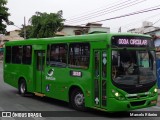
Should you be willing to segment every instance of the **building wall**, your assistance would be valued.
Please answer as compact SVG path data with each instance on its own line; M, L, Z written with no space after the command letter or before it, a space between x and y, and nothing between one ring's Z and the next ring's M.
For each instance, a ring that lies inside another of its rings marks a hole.
M15 40L23 40L25 39L19 36L19 31L17 30L13 31L8 32L8 34L6 35L0 35L0 50L1 48L0 53L0 60L4 59L3 58L3 51L2 50L4 47L5 42Z
M96 31L100 31L108 33L110 33L110 28L104 27L90 27L90 30L89 28L88 33L90 33Z
M80 34L85 34L90 33L96 31L100 31L108 33L110 33L110 28L108 27L102 27L102 25L100 24L90 23L85 26L78 26L64 25L63 29L59 32L65 33L65 35L75 35L75 31L78 31L82 33Z
M71 27L65 27L60 31L63 32L67 35L75 35L75 30L81 30L81 28Z
M160 30L153 33L157 36L160 36Z
M145 22L142 23L142 27L131 29L126 32L135 33L143 34L144 33L145 34L149 32L155 31L160 28L158 27L154 27L152 22L143 21Z
M7 34L5 37L5 39L10 41L13 40L24 40L24 38L19 36L19 31L17 30L13 31L10 31L8 36Z
M156 36L160 36L160 29L155 31L149 32L145 33L147 34ZM157 37L154 42L156 47L160 47L160 38L158 37Z

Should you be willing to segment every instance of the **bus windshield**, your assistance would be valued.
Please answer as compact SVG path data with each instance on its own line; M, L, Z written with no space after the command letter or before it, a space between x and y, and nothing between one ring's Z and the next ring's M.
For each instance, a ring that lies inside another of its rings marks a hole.
M156 81L155 66L155 53L154 51L142 50L131 50L123 49L121 50L113 50L112 53L112 79L115 84L120 85L129 85L127 86L134 85L143 85L155 82Z

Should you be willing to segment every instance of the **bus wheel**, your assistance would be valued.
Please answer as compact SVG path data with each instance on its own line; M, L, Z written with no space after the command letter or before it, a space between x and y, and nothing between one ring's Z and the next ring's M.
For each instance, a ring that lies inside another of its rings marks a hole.
M27 88L25 80L21 80L19 84L19 93L22 94L20 95L24 97L25 96L27 92Z
M72 91L70 98L71 96L70 102L72 103L70 103L74 109L82 111L85 111L86 110L84 104L85 106L85 101L83 92L79 89L74 89L73 92Z

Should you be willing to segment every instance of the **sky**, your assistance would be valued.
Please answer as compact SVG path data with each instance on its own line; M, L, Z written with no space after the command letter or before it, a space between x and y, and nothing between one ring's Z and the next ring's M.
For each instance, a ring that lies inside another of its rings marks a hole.
M99 21L104 20L103 22L97 22L100 23L105 27L110 27L110 31L113 32L118 32L118 29L121 27L122 32L127 32L127 30L135 28L141 27L143 21L149 21L153 23L155 27L160 27L160 9L131 16L115 19L110 19L111 18L117 17L123 15L128 14L142 10L150 8L160 8L160 0L9 0L6 6L7 8L8 6L9 10L8 12L12 15L9 16L9 20L13 22L15 26L8 26L7 29L9 31L21 28L24 23L24 16L25 18L27 26L29 23L29 19L37 12L56 13L60 10L64 11L63 12L63 17L66 21L65 24L68 25L85 25L90 22L95 22ZM105 20L105 19L109 19L111 20Z

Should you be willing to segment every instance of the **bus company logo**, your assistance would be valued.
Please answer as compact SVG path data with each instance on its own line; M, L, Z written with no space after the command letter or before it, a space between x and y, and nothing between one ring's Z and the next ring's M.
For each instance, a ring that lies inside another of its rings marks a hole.
M57 78L53 77L54 73L54 69L50 69L47 74L46 79L49 80L55 80Z
M51 77L54 73L54 69L50 69L47 74L49 74L47 75Z

